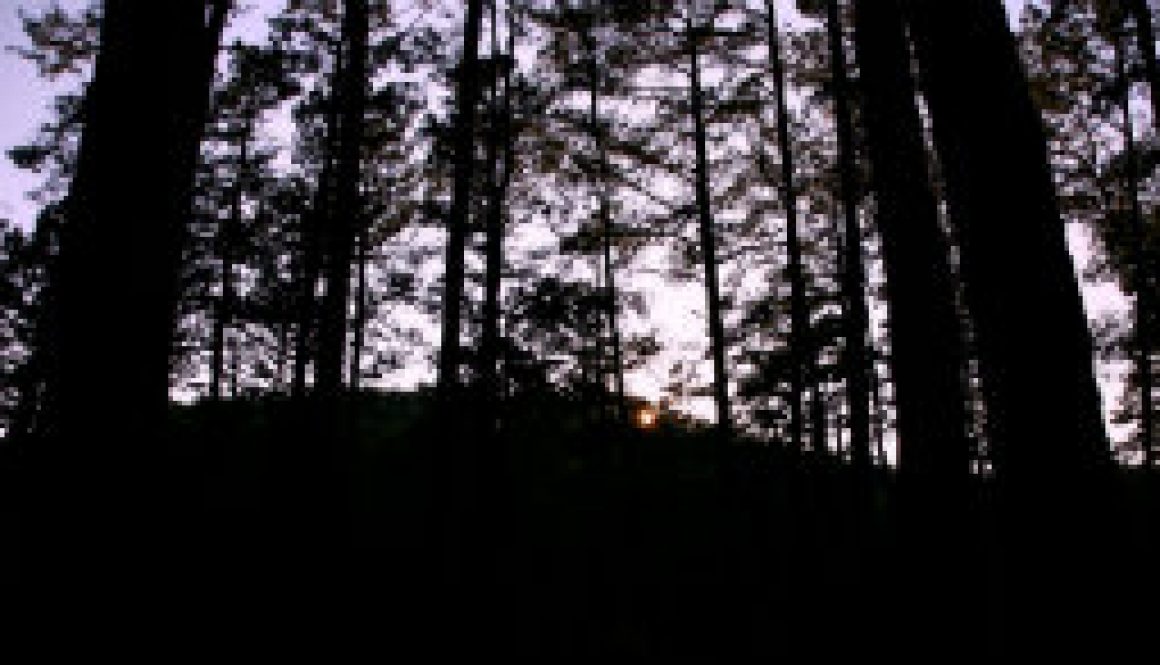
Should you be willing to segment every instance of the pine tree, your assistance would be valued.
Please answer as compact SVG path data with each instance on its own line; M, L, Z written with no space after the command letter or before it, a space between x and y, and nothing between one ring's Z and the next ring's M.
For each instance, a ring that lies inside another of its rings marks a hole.
M1087 635L1102 635L1097 615L1077 609L1098 602L1103 583L1100 542L1107 515L1103 489L1111 461L1092 364L1092 341L1067 245L1048 161L1046 135L1031 96L1001 2L957 3L936 8L925 2L908 2L905 6L921 70L923 90L930 109L935 141L944 173L949 213L960 239L962 273L975 335L988 432L997 482L1005 600L1013 618L1034 608L1058 630L1085 630ZM1056 585L1062 571L1084 571L1072 578L1065 599ZM1007 636L1015 642L1034 643L1042 635L1030 630Z
M475 164L474 145L477 106L481 91L479 76L479 44L482 31L483 0L469 0L465 12L461 58L455 73L456 84L453 146L454 162L453 187L450 210L448 211L443 306L438 376L438 384L445 399L452 399L459 393L462 357L460 336L462 324L461 317L464 282L464 256L466 248L472 179Z
M875 221L883 236L892 329L893 371L898 398L901 469L938 486L960 492L969 467L970 444L967 440L966 398L962 379L965 361L946 242L939 225L937 202L927 180L928 169L909 55L900 9L894 0L885 0L870 8L865 1L855 4L856 46L862 86L862 102L875 198Z
M150 512L163 503L160 474L169 398L171 358L185 230L190 213L197 155L205 126L218 44L231 3L187 0L173 5L164 17L139 3L109 0L103 4L99 50L83 104L84 129L65 208L59 259L55 262L50 306L54 323L45 358L44 441L38 448L36 468L46 482L38 491L39 526L55 531L32 536L46 558L39 563L55 577L54 563L85 549L82 544L102 542L106 545L73 570L81 574L109 565L136 577L149 569L164 546L162 534L147 535L144 524L153 524ZM123 164L132 164L134 178L124 177ZM165 65L165 77L155 77L158 63ZM143 88L154 93L142 101Z

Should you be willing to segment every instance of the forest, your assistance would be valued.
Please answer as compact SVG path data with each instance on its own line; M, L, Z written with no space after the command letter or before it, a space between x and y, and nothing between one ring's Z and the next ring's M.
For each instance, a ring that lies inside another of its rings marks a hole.
M581 658L969 658L1150 652L1160 616L1158 369L1160 365L1160 87L1153 8L1147 0L269 0L20 1L18 42L6 44L1 67L30 67L53 91L46 121L5 158L37 179L31 224L0 217L0 590L34 624L187 629L205 620L321 637L331 627L391 655Z

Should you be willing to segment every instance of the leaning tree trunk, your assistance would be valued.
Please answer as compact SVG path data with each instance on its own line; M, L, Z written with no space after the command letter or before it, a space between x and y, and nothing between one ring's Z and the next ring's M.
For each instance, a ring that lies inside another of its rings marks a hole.
M969 478L972 444L968 436L964 333L961 329L948 245L939 223L938 204L928 180L929 171L908 46L898 0L859 0L855 5L855 42L863 89L862 109L871 166L877 225L881 235L890 313L892 375L895 386L905 561L909 579L923 582L901 587L911 591L907 624L915 629L912 644L936 645L967 638L958 626L928 608L939 602L961 605L968 599L962 577L979 567L966 565L967 529L966 510L970 496Z
M864 93L862 106L876 207L876 221L882 240L891 319L892 363L898 415L900 469L941 486L953 485L962 493L970 461L965 387L962 380L965 359L947 243L939 224L937 202L928 181L928 167L905 33L897 0L875 0L872 7L863 0L856 5L856 46Z
M915 43L941 164L944 168L948 208L960 241L962 273L968 309L972 314L991 453L998 482L999 511L1012 639L1049 641L1059 634L1098 636L1098 593L1106 587L1101 531L1103 510L1100 494L1111 465L1093 366L1093 345L1055 194L1041 118L1033 105L1003 4L996 0L956 3L935 3L907 0L905 6ZM1042 625L1053 626L1050 635L1014 622L1036 612ZM1066 590L1058 580L1069 579Z

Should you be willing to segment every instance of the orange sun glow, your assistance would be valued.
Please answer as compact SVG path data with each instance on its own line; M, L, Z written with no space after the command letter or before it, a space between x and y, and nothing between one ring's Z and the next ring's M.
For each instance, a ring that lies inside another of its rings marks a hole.
M643 429L650 429L655 427L658 422L658 415L657 410L651 407L646 406L636 409L635 418L637 426Z

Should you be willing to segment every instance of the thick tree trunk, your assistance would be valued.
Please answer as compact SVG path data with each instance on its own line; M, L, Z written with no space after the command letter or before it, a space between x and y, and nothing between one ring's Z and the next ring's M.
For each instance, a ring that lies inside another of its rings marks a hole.
M55 281L54 330L50 333L43 437L36 454L39 519L33 520L33 540L48 583L113 581L125 587L159 565L163 537L152 521L163 508L164 458L172 344L180 283L182 250L191 207L195 165L206 121L214 61L228 3L191 0L171 3L163 14L147 4L125 0L105 0L99 49L83 112L85 123L74 179L70 188Z
M939 612L931 612L932 607L960 608L968 598L965 576L977 567L964 566L968 524L965 511L970 499L969 479L972 444L968 437L965 352L947 241L940 227L936 199L928 181L928 168L909 50L898 0L859 0L855 6L855 43L864 94L862 106L876 207L876 220L882 240L890 312L893 383L895 388L898 431L898 462L901 474L904 550L908 569L920 582L907 587L912 593L908 625L916 627L913 643L937 645L968 636Z
M1039 646L1064 633L1088 638L1100 635L1097 592L1105 588L1102 493L1111 461L1093 369L1092 341L1054 190L1041 118L1033 105L1003 4L996 0L956 3L936 3L908 0L904 4L914 39L944 177L951 219L957 227L967 303L973 321L991 453L996 468L1001 534L1004 544L1006 592L1012 627L1021 622L1008 637ZM1034 612L1050 633L1031 629L1020 620Z
M953 11L936 11L914 0L908 4L927 99L932 111L935 139L945 171L951 216L958 229L968 304L974 316L991 432L1000 469L1006 474L1031 479L1049 472L1068 473L1107 468L1109 452L1092 365L1092 344L1046 158L1046 140L1041 121L1028 95L1026 82L1000 2L955 3Z
M891 320L893 374L897 397L901 469L945 486L948 482L962 491L969 465L970 445L967 439L966 394L962 379L965 359L947 243L939 226L937 202L928 183L928 170L914 83L910 73L910 57L897 0L880 0L871 7L863 0L856 5L856 44L864 91L863 106L876 207L876 220L882 238Z

